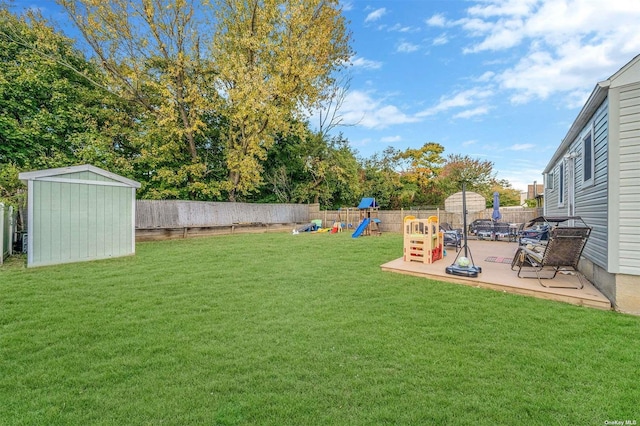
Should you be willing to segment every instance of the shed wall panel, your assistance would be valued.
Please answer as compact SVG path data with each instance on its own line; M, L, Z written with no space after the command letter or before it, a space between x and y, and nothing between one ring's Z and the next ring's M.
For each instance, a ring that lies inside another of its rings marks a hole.
M133 230L131 225L132 199L132 188L122 187L42 181L36 180L33 184L34 198L32 229L28 231L33 233L32 261L29 266L37 266L97 259L126 255L132 253ZM87 176L81 176L82 180L92 180Z

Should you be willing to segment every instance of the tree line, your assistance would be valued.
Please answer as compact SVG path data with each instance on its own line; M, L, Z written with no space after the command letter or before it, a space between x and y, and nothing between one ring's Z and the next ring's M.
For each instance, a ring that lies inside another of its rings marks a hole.
M308 110L319 110L334 118L343 90L343 77L348 70L351 36L337 0L210 0L112 0L106 3L89 0L57 0L80 37L77 43L35 12L17 15L3 2L0 8L0 201L17 204L22 190L17 176L20 171L89 163L141 182L138 198L260 202L319 203L324 209L355 205L363 196L374 197L383 208L442 205L446 197L460 190L460 182L491 200L492 191L500 191L503 205L518 205L520 195L507 182L496 180L492 163L456 154L444 155L445 147L432 141L419 148L400 150L391 147L369 158L361 158L342 134L330 134L338 120L315 129L308 120Z

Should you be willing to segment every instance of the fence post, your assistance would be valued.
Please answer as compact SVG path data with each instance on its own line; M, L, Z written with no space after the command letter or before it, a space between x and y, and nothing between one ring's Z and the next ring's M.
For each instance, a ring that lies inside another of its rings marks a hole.
M16 219L13 206L9 206L8 216L9 218L8 236L6 236L9 245L8 250L8 256L11 256L13 253L13 249L14 237L16 229Z
M5 230L5 215L4 204L0 202L0 265L2 265L4 261L5 253L5 238L4 234Z

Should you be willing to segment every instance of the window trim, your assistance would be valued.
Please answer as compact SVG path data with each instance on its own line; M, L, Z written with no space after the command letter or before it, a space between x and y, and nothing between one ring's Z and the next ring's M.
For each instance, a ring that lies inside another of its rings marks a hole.
M545 185L545 190L554 190L555 187L554 182L555 173L553 171L546 174Z
M564 191L565 189L565 173L564 160L562 159L558 165L558 207L564 207L565 197Z
M593 186L595 182L595 142L593 122L589 129L586 133L581 140L582 149L582 153L583 183L582 181L583 186ZM589 150L591 155L588 161L586 157L586 152L587 140L589 140ZM586 179L586 171L590 169L590 178Z

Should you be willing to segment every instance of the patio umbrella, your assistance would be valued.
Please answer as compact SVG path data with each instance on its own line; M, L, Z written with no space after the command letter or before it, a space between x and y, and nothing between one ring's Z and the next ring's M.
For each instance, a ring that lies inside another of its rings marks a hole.
M499 209L500 205L500 197L498 192L497 191L493 193L493 209L492 218L494 221L498 221L502 217Z

